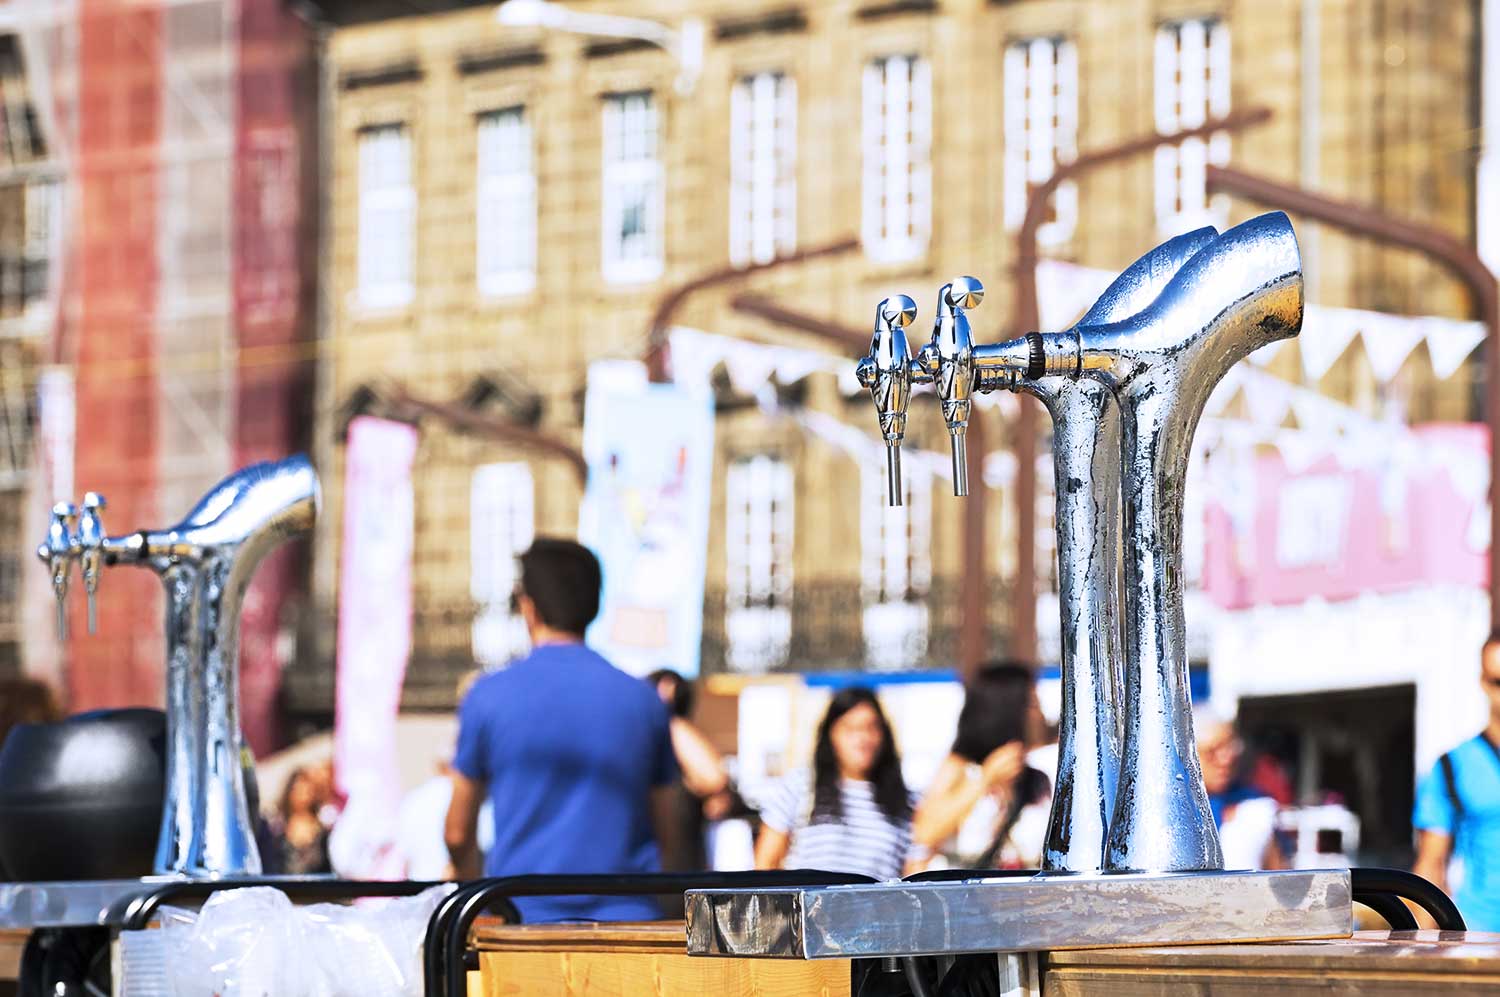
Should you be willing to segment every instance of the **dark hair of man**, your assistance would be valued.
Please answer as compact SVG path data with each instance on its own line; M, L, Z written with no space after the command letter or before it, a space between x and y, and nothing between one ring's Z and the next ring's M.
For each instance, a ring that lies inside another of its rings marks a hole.
M34 678L0 679L0 746L4 742L10 731L21 724L37 724L54 722L62 718L62 712L49 685Z
M902 773L899 757L889 723L874 692L866 687L852 686L841 690L834 695L820 725L814 755L814 793L810 821L814 823L839 823L843 817L839 767L831 738L831 729L838 720L855 707L866 703L874 709L882 735L882 742L869 776L876 804L890 820L901 820L909 817L911 811L909 795Z
M964 704L959 715L952 753L976 764L982 763L994 750L1007 743L1025 740L1028 714L1031 707L1031 692L1035 682L1035 673L1029 665L1016 659L987 663L966 686Z
M602 572L597 558L586 548L576 542L550 538L537 538L520 558L522 592L531 599L540 622L556 630L581 637L598 613L602 583Z
M672 685L672 695L667 704L672 716L687 719L691 714L695 697L695 691L692 683L680 674L671 669L663 669L654 670L647 677L647 682L654 688L658 690L662 682L669 681Z

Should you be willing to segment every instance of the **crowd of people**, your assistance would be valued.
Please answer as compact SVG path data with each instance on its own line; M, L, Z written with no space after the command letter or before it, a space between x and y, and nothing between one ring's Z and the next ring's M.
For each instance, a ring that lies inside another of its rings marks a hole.
M503 670L481 678L463 700L445 836L456 874L502 876L532 873L626 873L707 868L705 829L711 821L750 810L734 791L721 756L691 722L692 685L673 672L657 672L643 683L616 669L584 644L583 633L598 611L601 577L598 563L587 549L567 541L539 540L521 558L516 604L531 636L533 652ZM931 868L1038 868L1048 826L1056 750L1039 704L1033 667L1009 660L988 665L967 684L952 749L922 793L907 785L891 725L874 690L854 685L834 693L818 728L810 767L789 772L759 803L753 863L759 869L799 868L858 874L884 880ZM1275 803L1241 777L1242 747L1232 725L1204 715L1203 768L1214 814L1236 867L1277 868L1285 862L1274 836ZM657 912L653 904L626 898L574 897L526 899L521 913L529 920L641 918ZM495 845L482 856L477 841L480 802L489 799Z
M907 785L892 727L874 690L858 685L835 692L819 724L810 766L792 771L752 806L737 792L721 754L692 722L694 686L674 671L658 671L643 682L616 668L584 644L583 633L598 613L602 584L599 562L586 548L568 541L539 538L521 558L515 602L531 637L532 652L504 669L480 677L462 694L456 750L402 805L395 837L403 874L418 879L535 874L635 873L709 869L708 830L727 818L748 818L756 827L752 863L759 869L815 869L887 880L931 868L1022 869L1039 868L1049 819L1057 747L1039 706L1034 669L1022 661L993 662L969 680L951 749L927 787ZM1443 756L1418 785L1413 825L1418 834L1415 871L1452 892L1473 929L1500 930L1500 634L1484 644L1480 680L1490 708L1486 729ZM1195 727L1204 782L1228 868L1286 868L1289 852L1277 834L1277 813L1291 789L1246 766L1244 746L1231 720L1197 709ZM266 872L300 875L341 871L332 765L328 761L291 771L258 831ZM659 904L639 897L570 897L518 899L527 921L650 919L661 915ZM58 720L58 705L44 684L22 680L0 686L0 745L11 725Z

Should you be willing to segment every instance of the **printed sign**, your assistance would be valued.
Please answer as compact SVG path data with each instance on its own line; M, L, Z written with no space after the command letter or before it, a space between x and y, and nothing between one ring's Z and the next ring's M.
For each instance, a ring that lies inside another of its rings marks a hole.
M713 454L712 396L671 385L649 384L609 371L591 369L586 404L583 448L590 475L580 513L579 537L600 557L604 576L604 595L600 615L587 633L588 643L617 666L638 676L663 667L693 677L699 668Z

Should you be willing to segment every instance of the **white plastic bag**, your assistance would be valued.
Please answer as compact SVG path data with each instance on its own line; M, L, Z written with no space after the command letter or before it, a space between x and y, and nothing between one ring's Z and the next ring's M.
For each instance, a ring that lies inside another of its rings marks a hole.
M421 948L429 916L453 886L439 885L413 897L364 901L355 906L322 903L298 908L280 890L267 886L222 891L210 897L197 914L163 911L160 945L169 980L169 997L422 997Z

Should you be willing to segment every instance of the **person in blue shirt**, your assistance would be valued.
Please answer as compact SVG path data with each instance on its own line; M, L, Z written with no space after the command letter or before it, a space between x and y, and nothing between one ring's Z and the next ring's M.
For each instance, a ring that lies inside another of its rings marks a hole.
M520 557L520 581L515 600L534 647L529 655L477 681L461 703L452 792L444 836L460 880L479 875L476 824L480 806L488 795L493 808L494 838L483 865L486 876L656 872L660 867L658 837L671 817L669 786L677 777L667 711L652 686L621 671L583 644L583 632L598 613L602 580L599 562L584 546L568 541L540 538ZM662 910L652 898L576 896L515 899L525 922L576 920L640 921L660 918Z
M1500 631L1489 636L1481 653L1481 684L1489 704L1489 719L1485 730L1443 755L1418 786L1413 821L1419 833L1414 871L1452 894L1470 930L1500 932ZM1455 865L1452 890L1449 881L1449 864L1455 858Z

